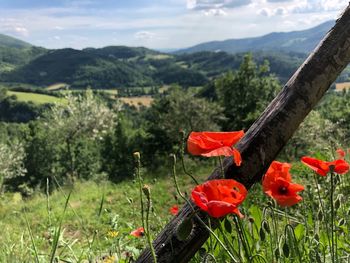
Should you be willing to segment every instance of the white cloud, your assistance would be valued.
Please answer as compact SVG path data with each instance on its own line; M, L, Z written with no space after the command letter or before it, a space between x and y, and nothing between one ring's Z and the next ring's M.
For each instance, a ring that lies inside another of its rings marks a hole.
M0 19L0 31L5 32L3 33L11 34L23 37L25 37L29 36L29 31L18 19L10 18L4 18Z
M263 8L257 11L258 16L259 15L269 17L273 15L273 13L271 9L267 8Z
M252 3L252 0L187 0L187 8L193 10L207 10L225 8L235 8L239 7L246 6Z
M64 28L60 26L55 26L54 29L56 30L60 30L58 31L64 30Z
M349 4L345 1L341 0L302 0L304 1L300 1L294 6L293 11L295 13L307 13L326 12L337 11L341 10L347 6Z
M286 8L282 7L279 7L274 9L268 8L263 8L258 11L257 12L258 15L269 17L274 16L282 16L287 14L288 12Z
M147 31L138 31L140 32L136 32L134 36L136 39L141 40L146 40L153 39L155 36L155 34L151 32Z
M283 7L278 7L278 8L274 10L274 14L277 15L283 15L287 14L287 10Z
M222 9L208 9L210 10L205 10L204 13L205 16L224 16L228 14Z

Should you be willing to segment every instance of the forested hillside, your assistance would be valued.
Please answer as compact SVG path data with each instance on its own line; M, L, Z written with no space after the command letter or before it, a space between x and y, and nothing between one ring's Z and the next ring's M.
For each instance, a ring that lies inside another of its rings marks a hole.
M0 82L7 83L23 83L38 86L47 86L57 83L66 83L73 88L84 89L88 87L95 89L123 89L127 87L143 87L167 84L178 84L184 86L202 86L212 79L225 72L237 69L247 51L253 52L254 57L259 64L268 59L271 72L277 76L283 84L303 61L314 44L318 42L326 30L331 27L334 21L330 21L311 29L286 33L274 33L261 37L251 39L231 40L220 42L203 43L194 47L171 54L160 52L142 47L110 46L99 48L86 48L82 50L77 50L69 48L53 50L47 50L4 35L0 35ZM345 81L348 75L347 73L340 78Z

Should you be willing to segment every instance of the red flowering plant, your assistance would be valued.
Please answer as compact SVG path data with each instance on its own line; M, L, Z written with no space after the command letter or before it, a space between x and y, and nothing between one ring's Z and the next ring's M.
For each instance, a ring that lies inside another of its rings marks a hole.
M241 217L243 217L238 208L239 205L243 202L247 195L247 191L245 187L240 183L232 179L220 179L216 180L211 180L204 183L205 184L198 185L193 189L191 195L192 199L198 207L202 210L206 212L211 216L215 218L219 218L227 215L233 213Z
M177 205L173 205L169 210L169 212L173 215L177 215L179 211L179 207Z
M139 237L137 238L143 237L145 233L144 232L144 228L142 227L140 227L136 229L131 232L130 235L134 236L135 237Z
M294 205L302 200L302 197L298 195L298 192L305 190L303 186L298 184L292 183L291 175L289 172L291 165L288 163L282 163L277 161L273 161L268 170L264 176L262 181L263 191L269 196L276 200L279 205L284 207L286 206L290 206Z
M330 168L333 167L333 171L338 174L344 174L348 172L350 167L348 163L343 159L339 159L329 162L306 156L305 156L301 158L302 163L303 163L307 166L313 170L318 174L322 176L326 176L330 171Z
M220 156L233 156L235 164L240 167L242 161L241 156L239 151L233 147L244 135L244 131L242 129L241 131L225 132L191 132L187 141L187 146L188 152L194 155L199 155L207 157Z

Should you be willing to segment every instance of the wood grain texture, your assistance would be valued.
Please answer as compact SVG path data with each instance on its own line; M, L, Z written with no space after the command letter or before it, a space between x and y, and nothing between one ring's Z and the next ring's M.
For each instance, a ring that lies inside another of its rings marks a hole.
M348 6L332 28L320 43L290 79L279 94L269 105L258 119L250 128L244 137L236 146L241 153L243 162L239 168L232 163L232 158L226 158L224 162L225 178L233 178L242 183L249 189L253 184L261 181L262 176L270 164L276 157L307 115L319 101L330 86L350 61L350 7ZM179 241L176 236L176 229L178 224L191 213L191 208L186 204L178 215L171 220L154 241L158 262L188 262L207 239L208 233L203 226L197 222L189 238L185 241ZM153 262L149 249L145 249L136 262ZM221 176L217 167L208 179L215 179ZM205 215L201 213L201 218L206 219Z

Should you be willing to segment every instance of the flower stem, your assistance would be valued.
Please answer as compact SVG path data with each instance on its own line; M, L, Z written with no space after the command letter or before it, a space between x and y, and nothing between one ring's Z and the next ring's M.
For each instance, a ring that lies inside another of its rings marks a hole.
M333 200L334 182L334 174L332 170L331 172L331 190L330 194L331 212L331 252L332 262L336 262L335 259L334 242L334 204Z
M222 158L221 156L218 157L219 159L220 166L222 178L226 177L225 176L224 169L223 165Z
M150 210L152 205L151 196L149 187L145 186L143 188L143 192L145 193L147 200L146 216L145 223L146 229L145 233L147 238L148 244L150 248L154 263L157 263L157 259L156 254L152 243L151 234L150 236L149 218Z
M182 199L190 206L194 213L196 212L190 201L184 196L180 189L177 181L176 168L176 158L175 154L171 154L170 156L173 162L173 168L172 170L174 182L177 192ZM214 231L210 229L200 217L196 214L195 213L195 218L208 230L210 234L214 236L214 237L222 247L234 263L238 262L230 252L227 248L218 237L214 232Z
M323 215L326 215L325 210L322 199L320 193L320 191L316 175L314 174L313 176L314 178L317 190L317 192L318 196L322 211ZM329 228L327 223L326 223L325 223L327 239L329 244L330 250L331 248L331 244L329 232ZM332 251L331 249L331 253L332 255ZM326 220L324 221L326 222Z

